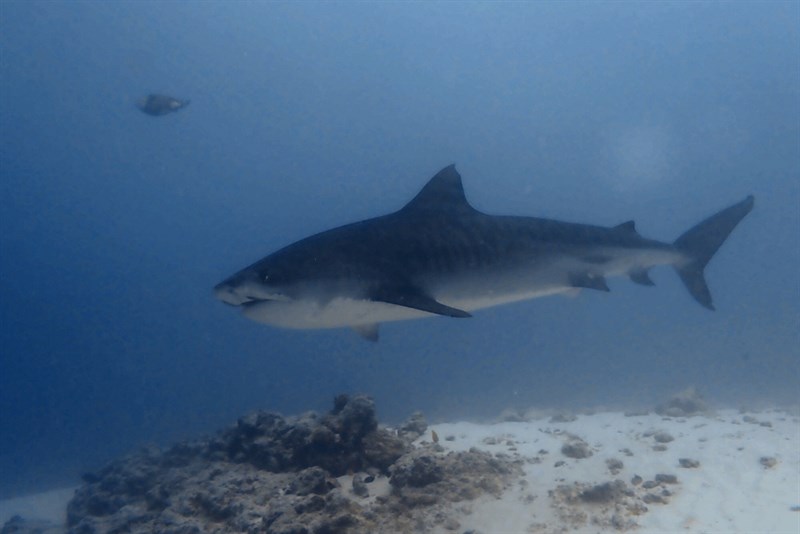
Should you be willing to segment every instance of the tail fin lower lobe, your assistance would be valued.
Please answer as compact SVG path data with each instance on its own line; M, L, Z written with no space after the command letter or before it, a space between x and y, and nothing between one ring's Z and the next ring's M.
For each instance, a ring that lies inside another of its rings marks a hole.
M691 261L676 268L681 279L689 292L697 302L708 309L713 310L712 298L704 277L704 269L710 260L740 221L751 211L754 205L754 197L750 195L742 201L715 214L696 225L682 235L674 242L674 246L689 257Z

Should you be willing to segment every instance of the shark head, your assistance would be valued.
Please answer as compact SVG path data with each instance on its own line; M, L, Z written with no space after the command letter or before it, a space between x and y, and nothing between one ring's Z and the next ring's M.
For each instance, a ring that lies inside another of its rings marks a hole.
M291 300L289 285L281 281L281 277L271 274L264 269L250 267L239 272L228 278L214 287L214 293L217 299L232 306L242 306L257 302L286 301Z
M320 276L310 276L302 272L298 273L284 272L281 268L281 252L275 255L277 259L269 257L255 265L239 272L215 286L214 291L216 298L224 303L239 308L243 316L256 322L287 328L324 328L363 325L372 322L376 312L380 313L382 308L394 308L387 305L376 305L364 300L364 287L359 282L345 283L341 280L336 280L323 270Z
M360 304L366 292L363 272L353 267L354 278L342 277L340 271L341 263L336 261L339 246L316 246L313 242L309 245L305 241L279 250L231 276L214 287L214 295L222 302L239 308L243 316L256 322L289 328L318 328L348 326L354 321L359 324L365 321L365 312Z

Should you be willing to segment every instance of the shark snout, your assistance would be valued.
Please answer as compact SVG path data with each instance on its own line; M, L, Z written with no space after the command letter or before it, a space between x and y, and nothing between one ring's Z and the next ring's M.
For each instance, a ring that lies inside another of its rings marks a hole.
M241 295L237 292L234 286L227 282L222 282L214 287L214 294L216 298L226 304L234 306L238 306L249 300L248 298Z
M239 306L251 304L257 302L263 302L277 300L287 300L288 298L280 288L275 288L267 285L259 281L260 277L255 273L249 271L242 273L238 273L215 286L213 291L216 298L224 303L234 306Z

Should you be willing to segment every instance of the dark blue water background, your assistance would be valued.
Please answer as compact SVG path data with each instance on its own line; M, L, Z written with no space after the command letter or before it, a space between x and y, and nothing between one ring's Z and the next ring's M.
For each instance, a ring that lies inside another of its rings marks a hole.
M345 391L372 393L383 421L396 421L421 408L432 420L491 416L506 407L649 406L675 391L694 384L715 404L798 403L800 298L800 3L473 3L5 2L0 10L0 497L76 482L79 473L147 442L165 443L209 433L256 407L289 413L328 409L334 394ZM347 330L304 332L278 330L246 321L211 296L215 282L273 250L319 230L397 210L440 168L455 161L472 204L489 213L535 215L609 226L634 218L642 235L668 241L713 212L754 193L757 207L725 244L706 272L718 311L711 313L694 302L668 267L654 271L655 289L615 278L610 294L586 292L576 299L553 297L481 311L468 321L440 318L383 325L381 343L371 345ZM153 119L134 108L135 99L153 91L192 99L191 106L174 115Z

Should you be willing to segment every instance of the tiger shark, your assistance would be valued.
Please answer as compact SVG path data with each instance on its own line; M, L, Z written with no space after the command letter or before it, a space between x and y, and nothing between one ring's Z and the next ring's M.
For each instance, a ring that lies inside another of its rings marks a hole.
M483 308L584 289L608 291L607 277L624 276L645 287L654 285L647 271L658 265L672 265L692 297L702 306L713 311L712 299L703 270L734 228L755 205L752 195L697 224L671 243L641 237L631 220L610 228L531 217L487 215L468 203L459 173L452 164L436 174L409 203L396 212L324 231L286 246L229 277L213 289L220 301L240 308L246 318L273 326L297 329L353 328L364 338L377 342L379 323L437 316L464 318Z

